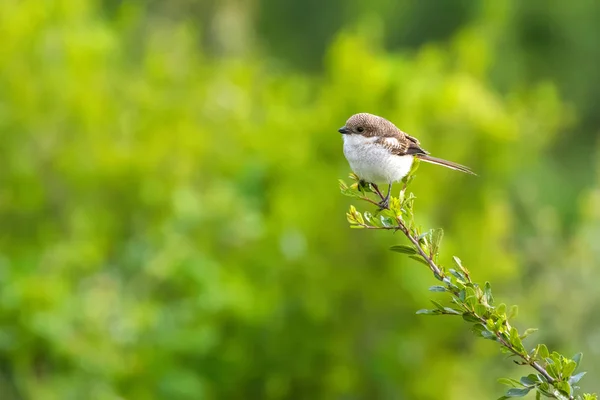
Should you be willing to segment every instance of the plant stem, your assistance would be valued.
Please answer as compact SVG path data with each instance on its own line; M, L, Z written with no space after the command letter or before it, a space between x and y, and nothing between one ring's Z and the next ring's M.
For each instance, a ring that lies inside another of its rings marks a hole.
M422 259L428 264L429 268L437 279L442 280L446 277L443 271L439 268L431 257L429 257L419 242L418 238L413 235L400 217L396 217L397 227L373 227L365 224L361 224L364 228L375 229L400 230L415 247ZM506 341L500 332L495 332L498 342L513 354L521 358L525 363L533 368L544 377L549 384L553 385L556 381L539 363L534 360L527 353L523 354L510 343ZM484 326L487 322L484 318L478 315L472 310L468 310L474 317L478 318ZM383 202L384 196L376 189L377 194ZM569 396L569 400L574 400L575 396ZM369 199L365 199L374 204L378 204ZM458 297L458 292L451 292ZM384 208L389 209L389 206Z
M411 235L408 229L401 219L397 216L396 220L398 224L399 230L403 232L406 236L416 248L421 257L426 261L429 267L434 274L437 279L443 280L444 276L443 272L441 270L435 263L426 253L422 248L419 243L418 239Z

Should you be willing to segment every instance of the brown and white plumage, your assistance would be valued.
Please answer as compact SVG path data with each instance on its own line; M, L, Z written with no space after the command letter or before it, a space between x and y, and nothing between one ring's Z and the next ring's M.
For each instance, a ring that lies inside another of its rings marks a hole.
M345 126L338 130L343 134L344 146L344 153L352 169L360 178L372 183L384 182L390 184L399 181L408 174L415 157L426 162L439 165L459 171L475 175L468 167L446 160L430 156L428 152L421 148L418 140L399 129L391 122L384 118L369 113L360 113L352 116L348 119Z

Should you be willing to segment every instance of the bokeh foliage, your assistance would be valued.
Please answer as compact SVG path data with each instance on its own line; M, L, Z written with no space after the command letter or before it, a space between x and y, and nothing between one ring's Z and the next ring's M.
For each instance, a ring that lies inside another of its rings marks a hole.
M445 229L445 255L458 254L481 279L492 281L505 299L522 305L524 325L544 328L547 343L565 353L585 352L586 392L599 374L597 265L600 206L597 184L596 142L580 100L562 96L554 75L532 76L509 68L504 43L512 23L511 7L481 6L437 36L412 41L413 51L389 50L390 29L376 13L360 13L360 2L349 2L337 27L324 43L322 69L318 72L289 67L264 36L284 40L273 15L261 16L263 2L127 2L3 0L0 4L0 25L3 31L0 61L0 389L3 399L393 398L422 399L490 398L503 392L495 377L509 370L493 346L475 342L459 322L429 320L413 314L429 301L429 274L386 250L403 239L347 229L344 213L350 202L338 194L337 179L348 174L337 129L354 112L369 111L389 118L418 138L431 153L469 165L481 175L476 179L433 166L422 166L412 189L419 198L418 221ZM587 129L586 146L576 148L589 163L576 162L565 135ZM271 20L253 29L253 18ZM515 44L513 61L524 55Z

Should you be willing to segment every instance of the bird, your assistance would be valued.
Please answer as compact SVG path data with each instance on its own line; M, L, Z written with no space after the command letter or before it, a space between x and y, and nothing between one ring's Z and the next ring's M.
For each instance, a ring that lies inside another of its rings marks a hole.
M378 205L382 208L388 208L392 184L399 181L408 174L415 158L430 163L442 166L469 174L476 175L470 168L444 159L434 157L421 147L420 142L414 137L409 135L398 128L390 121L377 115L366 113L358 113L351 116L342 127L338 129L343 138L343 152L352 170L361 180L373 184L379 194L376 183L384 183L389 184L387 194Z

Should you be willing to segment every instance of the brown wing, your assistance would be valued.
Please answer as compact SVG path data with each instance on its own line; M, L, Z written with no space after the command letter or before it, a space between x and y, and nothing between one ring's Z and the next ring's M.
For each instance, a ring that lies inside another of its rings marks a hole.
M426 151L419 147L418 141L414 138L407 135L402 132L397 135L384 137L384 136L378 138L375 143L376 143L384 147L388 150L393 154L400 156L407 155L415 155L420 154L424 155L428 154Z

